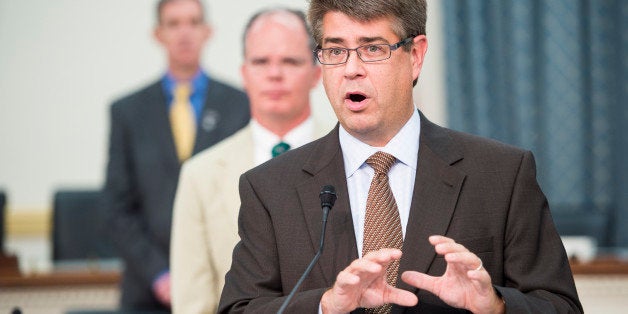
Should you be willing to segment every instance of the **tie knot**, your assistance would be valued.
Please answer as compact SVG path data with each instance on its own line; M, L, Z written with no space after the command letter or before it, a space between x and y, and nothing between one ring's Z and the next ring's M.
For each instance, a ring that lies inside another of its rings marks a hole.
M189 97L191 93L191 87L189 83L178 83L176 86L174 91L174 95L175 99L180 100L187 100Z
M380 173L387 174L394 163L396 159L393 155L380 151L379 151L369 157L365 162L374 169L376 173Z
M290 149L290 145L289 144L282 141L281 141L272 148L272 156L273 158L278 156L283 153L289 150Z

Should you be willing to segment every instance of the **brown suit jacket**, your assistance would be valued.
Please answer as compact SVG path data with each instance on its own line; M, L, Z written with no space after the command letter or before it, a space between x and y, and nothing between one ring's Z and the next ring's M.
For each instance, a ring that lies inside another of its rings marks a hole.
M536 181L534 158L531 153L497 142L439 127L421 115L421 135L415 187L399 271L414 270L440 277L447 266L442 256L437 256L428 241L430 235L445 235L454 239L479 256L497 289L503 296L509 313L582 312L565 252L552 220L546 199ZM227 275L218 312L237 313L247 311L258 313L275 313L317 251L322 226L319 193L321 186L330 184L336 186L338 198L329 217L322 256L287 309L286 313L316 313L322 293L332 286L338 273L358 257L347 190L343 159L336 128L326 136L306 146L283 155L245 173L240 180L241 205L239 219L239 233L241 240L234 249L233 263ZM398 286L418 294L419 304L412 308L393 307L393 313L449 313L459 311L448 306L431 293L417 289L399 281Z

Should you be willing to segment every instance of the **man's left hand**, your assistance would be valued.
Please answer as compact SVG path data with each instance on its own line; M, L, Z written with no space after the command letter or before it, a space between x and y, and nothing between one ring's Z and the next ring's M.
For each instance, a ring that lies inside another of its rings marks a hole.
M490 276L487 271L483 268L481 259L463 246L457 243L452 239L442 236L431 236L429 240L437 253L444 256L447 266L445 273L438 278L414 271L407 271L402 274L401 279L412 286L429 291L437 296L450 306L467 309L474 313L505 313L505 305L501 298L497 295L492 285Z

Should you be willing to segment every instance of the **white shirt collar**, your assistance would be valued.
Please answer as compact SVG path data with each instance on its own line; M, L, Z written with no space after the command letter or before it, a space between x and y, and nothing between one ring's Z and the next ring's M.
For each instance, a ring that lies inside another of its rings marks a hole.
M255 148L255 164L258 165L272 158L272 148L281 141L282 141L290 145L290 149L296 148L308 143L314 139L314 124L313 117L309 116L306 120L291 130L282 138L265 128L254 119L251 119L250 123L252 131Z
M401 162L410 167L416 171L418 156L420 132L420 119L417 109L406 123L394 137L383 147L374 147L362 142L351 135L340 125L339 130L339 140L343 153L346 175L347 179L354 174L365 162L368 157L378 151L383 151L394 156Z

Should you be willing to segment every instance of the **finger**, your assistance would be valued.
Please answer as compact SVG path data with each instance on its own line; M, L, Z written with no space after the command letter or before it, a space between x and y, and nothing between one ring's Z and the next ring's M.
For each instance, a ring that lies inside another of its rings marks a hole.
M420 289L423 289L428 291L434 293L434 289L437 278L429 275L414 271L406 271L402 273L401 278L402 280L410 285Z
M434 246L440 243L454 243L456 242L452 239L444 236L437 235L433 235L428 238L428 239L430 243Z
M392 303L397 304L403 306L413 306L418 303L418 299L416 295L408 291L390 286L386 293L384 297L384 303Z
M371 272L376 272L380 271L383 267L387 267L392 261L400 259L401 255L401 251L397 249L381 249L379 250L370 252L362 258L356 260L350 264L350 269L355 268L359 270L363 270Z
M382 270L383 265L384 264L372 259L362 258L363 259L358 259L352 262L345 270L352 273L356 274L363 273L376 273Z
M471 252L465 251L467 252L462 252L450 253L445 255L445 260L449 263L453 263L457 264L462 265L468 270L475 270L479 271L483 270L483 265L481 260L478 256Z
M388 264L392 261L401 257L401 251L397 249L381 249L381 250L370 252L362 258L354 261L337 276L337 281L338 287L345 289L352 286L361 285L365 286L379 279L384 278Z
M477 270L478 269L470 270L467 272L467 276L471 279L490 283L491 281L490 274L482 267L481 269Z
M445 255L450 253L461 252L468 252L468 249L462 245L454 242L443 242L445 243L440 243L436 245L435 246L435 250L437 253L441 255Z
M366 285L381 277L385 276L386 269L388 262L382 262L383 257L378 257L374 255L369 258L364 258L355 260L345 269L338 275L337 281L341 287L353 285L360 285L358 284Z
M388 248L385 248L367 253L363 258L363 259L375 262L382 264L386 264L391 262L391 261L400 259L402 254L401 250L397 249Z
M337 276L335 285L342 289L359 284L360 280L360 277L346 270L342 270Z
M484 268L481 259L471 252L463 252L461 253L453 253L445 255L445 259L449 265L454 265L458 266L457 268L461 270L471 282L475 289L483 294L486 294L491 291L492 287L490 275Z
M475 288L480 294L487 295L492 292L493 288L491 279L489 273L483 269L478 270L471 270L467 272L467 275L470 280Z

